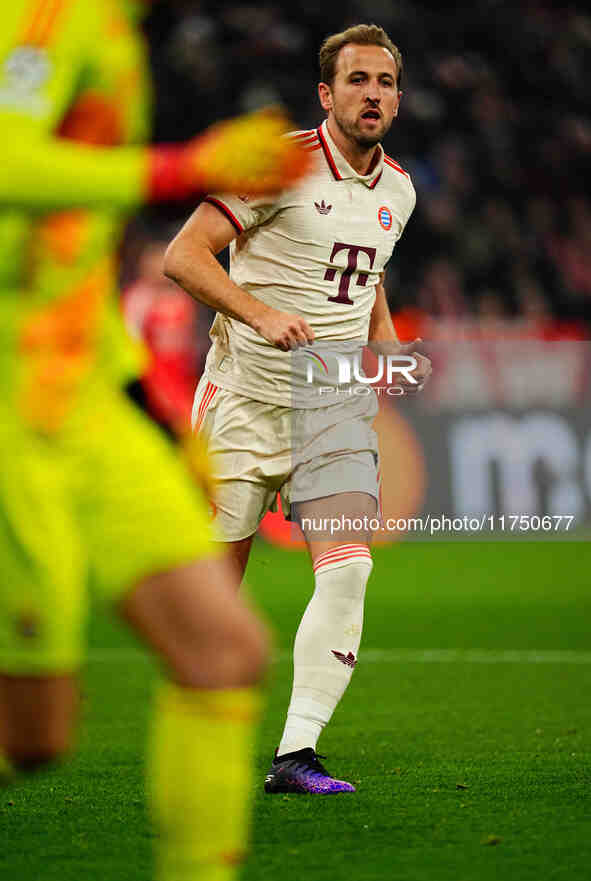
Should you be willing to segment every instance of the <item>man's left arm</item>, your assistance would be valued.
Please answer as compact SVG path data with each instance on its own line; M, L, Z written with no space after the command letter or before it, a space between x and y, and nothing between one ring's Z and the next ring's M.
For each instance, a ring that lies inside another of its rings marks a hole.
M400 345L400 343L392 320L387 301L384 284L384 277L385 273L381 273L380 281L376 287L376 296L374 305L371 313L369 331L368 337L369 343L390 342Z
M431 373L431 363L429 359L415 350L416 346L422 342L419 338L408 344L402 344L397 335L388 305L384 284L384 273L382 273L380 280L376 287L376 296L374 305L371 313L368 337L369 348L376 353L398 355L411 355L417 360L417 366L408 372L415 378L416 383L412 384L402 377L400 383L404 388L405 392L410 393L422 390Z

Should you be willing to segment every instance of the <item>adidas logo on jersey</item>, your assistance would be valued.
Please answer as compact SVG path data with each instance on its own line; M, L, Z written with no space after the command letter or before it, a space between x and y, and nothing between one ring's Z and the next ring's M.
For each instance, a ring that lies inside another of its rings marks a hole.
M326 205L323 199L319 205L317 202L314 203L318 213L327 215L332 209L332 205Z

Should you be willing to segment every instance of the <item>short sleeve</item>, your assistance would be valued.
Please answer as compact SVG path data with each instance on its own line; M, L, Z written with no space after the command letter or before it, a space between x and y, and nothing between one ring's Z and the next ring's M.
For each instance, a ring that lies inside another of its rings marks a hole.
M206 196L205 200L216 207L227 217L234 227L238 235L260 225L270 219L277 212L279 205L278 200L272 200L268 197L259 197L239 196L231 194L214 194Z

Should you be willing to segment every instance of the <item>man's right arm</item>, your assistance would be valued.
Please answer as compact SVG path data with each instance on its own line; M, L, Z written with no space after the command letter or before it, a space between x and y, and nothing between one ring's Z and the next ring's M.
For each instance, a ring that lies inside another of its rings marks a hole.
M214 309L249 326L273 345L282 350L287 351L313 342L314 334L307 322L299 316L277 310L263 303L233 282L215 257L238 235L235 228L225 215L212 205L204 201L197 209L167 249L164 265L164 273L196 299Z

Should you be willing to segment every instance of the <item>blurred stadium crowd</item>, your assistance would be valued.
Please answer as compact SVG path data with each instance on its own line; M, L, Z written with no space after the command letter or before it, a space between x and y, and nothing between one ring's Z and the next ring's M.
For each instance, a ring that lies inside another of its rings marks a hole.
M402 50L404 59L402 112L383 145L411 173L417 192L417 207L388 270L388 293L393 312L457 320L540 320L577 326L585 335L591 327L591 92L583 63L591 48L591 15L578 7L534 0L510 4L488 0L455 6L412 0L346 0L335 7L312 0L252 3L173 0L155 5L144 26L155 80L155 141L183 140L220 117L280 100L287 107L298 128L316 127L323 117L316 95L318 46L326 35L360 21L382 24ZM193 209L192 205L147 212L130 226L122 279L127 288L148 263L148 286L173 292L157 274L157 261L138 259L146 245L153 257ZM204 331L210 318L195 307L194 320L200 325L194 358L199 365L209 342Z

